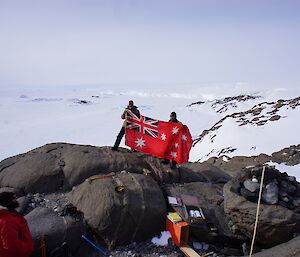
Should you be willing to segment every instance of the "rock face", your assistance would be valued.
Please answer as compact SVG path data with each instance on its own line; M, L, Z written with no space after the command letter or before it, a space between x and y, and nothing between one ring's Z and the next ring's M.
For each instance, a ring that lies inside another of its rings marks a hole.
M210 158L207 162L218 168L233 177L237 176L237 175L242 169L246 167L251 166L261 165L271 160L273 158L269 156L264 154L259 154L261 155L249 157L243 156L235 156L225 161L224 162L223 157L216 158L214 157Z
M60 143L52 143L23 154L0 161L0 191L9 191L15 193L20 204L18 211L26 217L35 240L36 247L34 257L40 256L41 237L44 236L48 257L69 256L63 252L67 249L73 257L97 256L97 252L81 238L82 234L86 235L102 248L105 242L109 248L116 246L123 246L129 243L148 240L165 229L166 211L176 210L190 225L191 235L198 240L208 242L221 256L242 254L240 245L247 244L252 236L262 167L253 167L258 164L263 164L276 155L269 156L263 154L253 157L213 158L203 163L185 163L172 170L169 165L162 164L161 159L142 153L120 148L117 152L108 147L98 147ZM300 233L300 184L292 177L271 168L267 169L256 243L258 248L262 246L269 247L288 240ZM195 219L187 214L183 206L175 206L167 205L167 196L180 197L185 206L201 208L206 220ZM276 153L277 159L284 158L298 164L298 146ZM129 251L127 256L133 255ZM160 256L156 254L146 256Z
M48 208L39 208L41 207L35 209L27 215L25 217L27 221L32 235L35 243L35 251L32 257L37 257L41 256L41 252L40 248L43 238L45 245L46 252L47 256L52 256L56 248L58 249L64 242L67 243L69 252L74 255L77 253L80 248L81 242L81 236L86 229L84 223L77 221L69 216L62 217L57 215L57 213L52 210ZM78 242L75 245L74 242Z
M215 185L211 183L194 182L186 184L182 186L170 185L166 185L165 188L167 194L181 198L186 205L191 205L202 209L205 217L205 221L189 221L191 235L195 235L198 240L212 243L229 242L232 244L238 243L242 240L246 240L246 238L232 233L228 224L229 223L225 215L224 210L222 205L223 201L222 189L222 185ZM180 207L174 207L181 216L186 218L186 214L184 208ZM189 202L184 202L185 198Z
M64 177L63 171L62 171L59 160L53 155L46 152L34 152L10 158L5 160L0 163L0 186L2 187L9 186L7 187L19 188L27 192L37 192L41 191L46 192L52 192L58 189L63 185Z
M165 183L179 182L179 172L177 169L171 170L169 166L165 166L161 164L161 159L137 152L133 153L129 150L120 148L120 152L112 151L110 147L97 147L85 145L77 145L62 143L53 143L35 149L27 153L6 159L0 162L0 187L7 187L18 188L28 193L52 193L61 190L68 191L74 186L80 184L88 177L93 175L104 174L126 170L132 173L138 173L142 174L144 169L149 170L157 181Z
M91 229L107 243L109 247L116 245L120 245L136 241L141 241L160 233L164 228L166 213L166 206L164 197L158 185L151 177L138 174L123 173L109 178L99 179L84 182L73 190L69 195L69 199L79 210L83 212L84 217Z
M119 152L112 152L109 147L99 147L76 145L61 143L52 143L33 150L25 154L20 155L3 160L0 164L0 187L8 187L19 188L27 192L51 193L60 190L70 190L73 186L83 182L85 178L97 174L107 173L113 171L120 171L128 169L141 173L143 168L149 168L149 165L136 155L131 153L127 150L123 149Z
M293 166L300 163L300 144L296 145L292 145L277 152L275 152L270 156L265 154L261 154L257 156L245 157L247 156L235 156L231 158L228 157L227 160L224 160L224 156L218 157L212 157L205 163L207 164L209 163L230 175L230 176L235 177L244 167L262 165L267 162L272 161L278 163L284 163L287 165Z
M269 247L287 241L292 238L294 234L300 231L300 215L293 211L278 205L273 205L261 204L260 211L259 221L256 239L256 243ZM233 223L239 231L249 238L252 238L255 220L257 204L246 199L236 191L238 181L229 181L224 187L224 210L227 216Z
M287 148L285 148L279 151L272 154L273 160L278 163L282 163L283 162L287 164L288 165L292 165L290 166L296 165L300 163L300 144L296 145L293 145Z
M293 210L298 213L300 213L300 207L298 203L300 200L300 183L297 182L295 177L289 176L286 172L282 173L273 167L266 166L265 171L263 187L262 196L262 202L266 204L272 204L270 205L278 204L289 209ZM260 183L262 174L263 166L257 166L255 167L251 167L245 168L241 171L237 177L237 179L240 183L242 185L239 192L247 199L256 203L258 199Z
M300 236L297 237L283 244L281 244L270 249L267 249L259 253L252 255L254 257L296 257L300 256Z
M182 165L181 165L180 169L181 175L181 182L187 183L192 182L209 182L215 184L224 184L229 181L231 177L223 171L217 167L209 163L186 163Z

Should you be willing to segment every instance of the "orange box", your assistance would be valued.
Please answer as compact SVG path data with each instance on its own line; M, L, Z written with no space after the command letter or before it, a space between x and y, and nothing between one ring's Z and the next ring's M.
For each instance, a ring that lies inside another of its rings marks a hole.
M171 220L167 218L166 221L166 229L170 232L172 239L177 246L179 246L184 245L188 243L189 231L189 227L187 222L182 221L175 223L171 221Z

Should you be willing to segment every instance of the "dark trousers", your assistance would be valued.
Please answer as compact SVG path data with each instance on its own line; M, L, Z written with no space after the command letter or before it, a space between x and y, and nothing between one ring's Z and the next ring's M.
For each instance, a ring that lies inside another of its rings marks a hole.
M172 169L176 167L177 163L175 160L171 160L164 158L162 162L164 164L170 164L170 166Z
M119 146L122 139L125 134L125 127L122 127L118 135L117 136L115 143L113 147L115 149L117 149Z

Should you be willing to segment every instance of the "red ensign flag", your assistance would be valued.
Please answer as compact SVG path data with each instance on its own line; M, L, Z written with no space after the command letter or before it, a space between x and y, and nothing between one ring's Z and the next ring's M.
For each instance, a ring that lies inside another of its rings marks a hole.
M167 122L153 119L142 115L138 116L130 111L127 111L126 122L126 145L136 150L154 155L158 157L174 160L178 163L188 162L189 154L192 144L192 138L187 126L179 122Z

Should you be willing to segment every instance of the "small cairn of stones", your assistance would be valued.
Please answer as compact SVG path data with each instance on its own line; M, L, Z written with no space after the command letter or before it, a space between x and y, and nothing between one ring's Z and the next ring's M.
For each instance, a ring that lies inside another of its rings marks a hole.
M265 173L263 185L262 198L262 203L272 205L280 205L291 210L294 210L294 212L300 213L300 183L295 180L297 179L293 176L290 176L285 172L282 173L273 167L269 166L265 166ZM240 184L239 193L243 196L248 200L253 202L257 202L258 200L261 178L262 176L263 166L247 167L248 168L243 169L238 178Z

